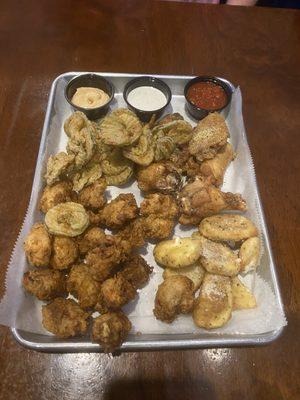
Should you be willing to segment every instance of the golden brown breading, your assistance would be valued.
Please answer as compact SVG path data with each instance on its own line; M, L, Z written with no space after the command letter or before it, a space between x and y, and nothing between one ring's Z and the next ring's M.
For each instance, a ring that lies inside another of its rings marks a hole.
M197 262L189 266L182 268L175 268L177 269L169 268L165 268L163 274L163 278L166 279L171 276L178 275L186 276L188 278L193 282L194 290L195 293L199 288L200 287L203 280L205 274L205 270L201 265L199 261L197 261Z
M30 264L37 267L46 266L49 264L51 253L51 238L44 224L42 223L35 223L32 227L24 242L24 250L27 258Z
M60 152L57 154L49 157L47 164L47 171L45 175L45 179L47 183L47 185L51 185L60 180L61 178L66 176L70 172L74 169L74 162L75 158L74 155L67 154L64 152Z
M69 268L71 264L73 264L77 259L79 254L77 245L75 240L69 237L63 237L55 236L53 242L53 248L52 255L50 263L52 268L61 270Z
M35 296L40 300L50 300L56 297L66 295L66 280L64 274L59 271L54 270L50 269L44 269L42 270L31 270L25 273L23 277L23 285L26 290L30 293Z
M105 178L101 178L97 180L92 184L86 187L81 190L78 196L78 202L84 206L85 208L93 210L98 210L104 206L106 202L106 199L104 195L107 186Z
M148 281L153 268L149 266L145 260L141 255L137 254L132 254L128 259L122 266L122 270L116 276L121 276L129 282L136 288L140 288L145 285Z
M157 217L154 215L149 215L151 216L141 218L143 225L145 238L152 240L162 239L166 239L167 238L171 235L176 223L174 220Z
M193 291L194 287L193 283L190 279L185 276L178 275L174 275L166 278L159 286L156 294L155 301L155 307L153 311L156 318L160 320L165 322L170 323L175 319L177 315L190 313L192 311L194 302L194 296Z
M100 213L100 223L111 229L115 229L120 227L131 220L137 217L139 211L134 195L130 193L125 194L120 194L103 208Z
M179 195L180 208L182 213L185 216L189 216L203 218L217 213L223 210L232 210L247 211L246 203L240 194L225 193L211 184L211 178L196 177L194 181L185 185ZM183 223L184 219L180 219L180 222Z
M116 348L120 347L126 338L131 329L131 323L125 314L121 310L116 312L109 312L98 317L93 320L92 335L92 340L98 343L102 346L105 353L113 352Z
M108 278L115 270L118 265L126 260L130 253L132 249L130 243L115 236L111 236L107 235L104 241L97 247L91 250L87 254L86 259L87 265L89 265L91 273L94 279L101 282Z
M145 244L145 235L143 223L141 218L137 218L129 222L124 228L119 231L116 235L118 237L122 240L126 240L131 244L132 248L136 248L143 247Z
M72 266L69 275L67 279L67 288L69 292L77 298L79 303L80 307L84 308L93 307L97 302L100 290L100 283L93 278L91 274L90 269L86 264L82 264Z
M96 227L91 227L91 228L87 230L84 234L79 237L78 237L77 241L79 249L80 255L84 255L89 251L100 245L106 239L106 235L102 228Z
M239 257L241 260L241 272L244 273L248 273L249 271L256 270L257 267L259 262L260 252L260 239L257 237L252 237L244 241L240 248L239 253Z
M88 326L88 320L90 313L83 311L74 300L60 298L56 298L50 303L46 305L42 306L42 323L45 329L54 334L62 338L66 338L84 334L87 330Z
M137 176L138 186L142 191L147 192L155 192L157 191L167 193L171 193L176 191L180 188L182 181L180 174L180 170L170 162L159 162L157 163L153 163L145 168L141 168L138 172Z
M176 167L180 169L182 173L190 177L194 177L198 175L201 175L201 163L196 160L194 156L192 156L189 152L188 145L184 145L181 149L176 149L172 155L170 159L170 160Z
M227 126L224 117L217 112L210 113L210 114L198 123L198 125L194 128L193 135L189 143L189 152L196 157L198 161L204 161L202 160L213 158L216 154L218 150L226 144L229 134Z
M95 309L101 313L104 313L110 310L117 310L135 298L136 294L136 290L131 283L121 276L115 276L104 281L101 286L100 293Z
M204 176L212 176L212 181L216 186L221 186L223 182L224 175L229 164L234 158L235 154L232 147L230 143L227 143L223 148L219 150L215 157L209 160L205 160L201 165L200 169L200 173Z
M61 181L63 182L58 182L51 186L46 186L44 190L40 199L39 205L39 209L44 213L45 213L51 208L60 203L71 201L73 199L72 192L72 187L71 183L66 181Z
M158 217L170 219L173 219L177 217L179 212L179 208L174 198L170 195L159 193L154 193L146 196L142 202L140 208L141 215L146 216L153 214Z

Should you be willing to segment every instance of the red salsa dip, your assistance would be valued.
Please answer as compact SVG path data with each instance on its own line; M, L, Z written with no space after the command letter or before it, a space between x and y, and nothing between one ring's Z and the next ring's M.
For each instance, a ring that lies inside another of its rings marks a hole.
M219 85L209 81L204 82L198 82L192 85L188 90L187 95L187 99L193 104L197 107L208 110L217 110L223 108L226 104L228 99L225 90Z

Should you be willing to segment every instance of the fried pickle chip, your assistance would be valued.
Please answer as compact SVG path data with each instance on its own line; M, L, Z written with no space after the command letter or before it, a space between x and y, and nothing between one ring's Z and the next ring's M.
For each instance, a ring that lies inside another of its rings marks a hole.
M154 150L152 140L151 131L148 124L143 127L143 132L136 143L123 149L123 155L137 164L144 166L150 165L154 158Z
M193 319L196 326L207 329L212 329L222 327L231 318L232 308L232 295L231 278L223 276L210 274L206 273L201 287L199 296L196 300L193 312Z
M260 252L260 239L257 237L251 237L243 242L239 251L239 256L241 260L241 271L242 273L246 273L253 270L256 270L257 267L259 262Z
M30 264L37 267L46 266L49 264L51 253L51 238L44 224L42 223L35 223L30 230L30 231L25 240L24 245L24 250L27 258Z
M133 173L133 162L125 158L122 154L121 149L115 149L110 152L106 154L106 158L102 161L101 165L106 181L108 185L113 185L117 186L125 184L131 177Z
M65 202L67 203L62 203L55 206L48 211L45 216L45 223L50 233L58 235L74 237L82 234L89 224L89 218L83 206L80 204L72 202Z
M67 119L64 124L64 130L67 136L70 137L74 136L84 128L90 127L93 125L92 124L88 119L84 113L79 111L77 111L70 115Z
M127 109L119 108L111 113L110 115L105 117L101 122L100 127L101 134L101 138L105 144L115 146L127 146L133 144L141 135L143 130L142 128L142 124L134 113Z
M186 314L191 312L193 308L194 302L194 292L193 294L194 287L193 283L190 279L185 276L178 275L174 275L167 278L159 285L156 295L155 300L155 307L153 311L156 318L160 320L165 322L170 323L180 314Z
M183 145L189 142L192 136L193 129L190 123L180 118L179 118L167 119L167 116L157 124L155 126L152 130L153 134L158 134L162 136L167 136L171 138L176 145Z
M66 338L75 336L82 335L87 331L88 325L88 320L90 313L83 311L75 301L70 299L56 298L50 303L46 305L42 306L42 323L45 329L61 338Z
M114 312L109 312L102 315L98 317L93 320L92 335L92 340L98 343L102 346L105 353L113 352L116 348L120 347L126 338L131 329L131 323L125 314L121 311Z
M74 162L77 169L82 167L90 161L93 155L95 150L95 146L92 134L89 128L84 128L80 131L76 132L69 137L68 142L66 147L67 153L74 156Z
M198 290L201 285L202 282L205 274L205 270L204 269L201 265L199 261L194 264L190 266L178 269L166 268L165 267L163 274L163 278L166 279L171 276L178 275L186 276L188 278L193 282L194 288L194 292Z
M100 178L102 175L102 169L100 165L101 164L93 164L95 165L87 166L79 171L81 172L76 172L72 179L73 183L73 190L78 192L82 190L85 187L90 185Z
M237 214L220 214L209 217L202 220L199 226L199 232L204 236L211 240L216 241L229 241L238 242L254 236L257 236L258 232L255 226L252 221L245 217L241 215Z
M25 273L23 277L23 285L26 290L30 293L35 296L40 300L50 300L57 297L66 295L66 281L65 277L63 273L59 271L51 269L43 269L41 270L32 270Z
M53 269L64 270L62 269L67 269L77 260L79 253L77 244L73 238L67 237L61 237L55 236L53 242L53 249L51 258L50 263Z
M50 156L47 163L47 170L45 176L46 181L49 186L53 185L54 183L58 181L63 177L65 177L68 173L74 169L74 164L75 156L72 154L68 154L61 152L53 156Z
M157 162L163 160L169 160L176 147L176 145L172 138L168 136L165 136L159 132L154 136L153 135L154 153L154 160Z
M72 185L66 181L64 181L55 183L51 186L46 186L43 192L39 202L39 208L44 214L50 209L56 205L60 203L71 201L73 196L72 191Z

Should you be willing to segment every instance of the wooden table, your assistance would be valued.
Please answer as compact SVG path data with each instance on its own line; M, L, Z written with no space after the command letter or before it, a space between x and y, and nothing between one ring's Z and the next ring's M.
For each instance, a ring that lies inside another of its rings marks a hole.
M44 354L26 350L15 343L6 327L0 329L0 399L108 399L244 399L295 400L300 398L299 376L300 286L299 206L300 84L300 11L174 3L137 1L2 0L0 6L0 219L1 226L0 245L2 275L8 261L28 204L41 132L51 81L59 74L66 71L104 71L179 74L208 74L222 76L241 86L244 100L244 116L271 238L289 324L281 338L269 346L256 348L217 349L123 354L115 358L99 354Z

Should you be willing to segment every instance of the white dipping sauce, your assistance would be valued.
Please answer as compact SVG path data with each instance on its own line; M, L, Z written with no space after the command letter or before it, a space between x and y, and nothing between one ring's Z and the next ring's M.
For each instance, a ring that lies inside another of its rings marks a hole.
M151 111L159 109L165 106L167 102L167 99L163 92L156 88L149 86L141 86L132 90L128 95L127 99L130 104L134 107L140 110L145 111Z

